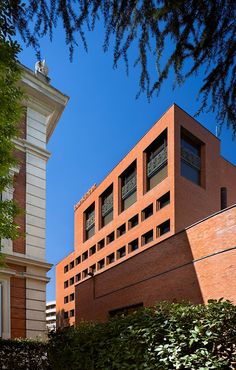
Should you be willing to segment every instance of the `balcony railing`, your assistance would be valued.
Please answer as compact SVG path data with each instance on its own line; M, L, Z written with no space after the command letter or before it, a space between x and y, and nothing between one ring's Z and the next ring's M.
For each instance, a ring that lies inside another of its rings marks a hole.
M108 214L113 210L113 193L112 193L104 200L104 204L102 206L102 217L104 217Z
M122 190L122 197L123 201L125 199L134 192L136 191L136 174L134 175L123 185Z
M182 146L181 149L181 158L186 162L192 166L198 169L199 171L201 168L201 158L197 155L192 152L192 151L187 148Z
M148 162L147 167L147 175L148 177L152 177L166 162L167 164L167 146L164 146L162 150L159 152Z
M93 213L86 221L86 230L88 230L92 228L95 224L95 216Z

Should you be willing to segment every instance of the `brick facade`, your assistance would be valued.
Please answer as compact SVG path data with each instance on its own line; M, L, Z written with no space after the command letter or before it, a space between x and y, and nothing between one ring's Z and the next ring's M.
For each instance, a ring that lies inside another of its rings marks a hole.
M95 281L105 271L109 269L109 281L104 286L113 285L112 273L114 266L126 266L127 261L134 256L145 252L146 259L149 255L149 249L155 245L161 246L167 238L170 242L172 236L176 235L190 225L212 214L221 210L221 188L225 187L227 191L227 207L236 203L236 168L220 156L220 140L180 108L174 104L142 138L97 187L92 188L75 207L74 220L74 251L57 265L56 272L56 298L58 315L61 312L70 324L74 324L77 313L75 301L80 300L75 291L75 285L88 287L91 282L84 283L88 277L88 272L96 275ZM170 250L171 258L165 257L168 249L166 246L158 262L167 269L184 259L184 263L191 260L189 248L185 248L178 254L179 248ZM113 201L112 216L110 222L104 225L102 221L104 197L113 188ZM129 198L130 203L124 210L123 192L126 186L132 186L130 171L135 171L136 181L136 188L133 199ZM174 297L173 291L179 291L183 282L179 286L178 282L169 283L169 298ZM149 175L154 165L161 163L162 158L166 158L165 164L159 168L154 178ZM195 176L196 180L192 181L183 174L183 166L187 163L191 168L188 176ZM181 293L184 298L191 297L191 287L188 282L194 279L187 279L186 292ZM150 264L144 262L143 271L149 275ZM127 273L135 282L136 269L131 272L127 269ZM194 269L186 266L186 274L194 275ZM89 236L86 231L91 222L94 226ZM159 293L153 288L155 299L162 299ZM168 196L169 200L160 206L160 200ZM176 236L173 240L177 243L184 236ZM134 224L130 221L134 218L139 220ZM174 271L174 276L178 275L180 271ZM163 276L163 284L168 284ZM152 265L155 270L158 266ZM124 185L127 180L129 185Z

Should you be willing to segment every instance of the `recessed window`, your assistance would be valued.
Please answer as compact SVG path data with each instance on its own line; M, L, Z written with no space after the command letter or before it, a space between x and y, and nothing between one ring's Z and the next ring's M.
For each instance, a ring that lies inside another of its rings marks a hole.
M82 271L82 277L83 279L87 277L88 275L88 269L86 269Z
M74 293L73 293L71 294L70 295L70 301L74 301Z
M220 192L221 190L221 210L225 209L226 207L227 209L227 188L225 187L221 187Z
M85 240L87 240L93 236L95 232L95 205L94 203L85 211L84 215L85 219Z
M70 269L73 269L74 267L74 261L71 261L70 264Z
M112 233L110 233L107 237L107 244L108 244L114 241L115 237L115 235L113 231Z
M139 220L138 215L138 214L134 216L130 219L129 218L128 224L128 228L130 229L138 225Z
M165 207L166 206L170 203L170 192L165 193L162 197L160 197L157 201L157 210L161 210L160 209Z
M126 224L125 223L118 228L117 229L117 237L119 237L125 234L126 232Z
M80 264L81 262L81 258L82 257L78 256L75 261L76 265Z
M75 279L76 277L76 282L79 282L81 279L81 273L76 274L76 275Z
M82 255L82 261L86 260L88 257L88 251L85 251Z
M68 288L69 284L68 280L64 282L64 288Z
M136 202L137 198L137 182L136 165L136 161L134 161L123 173L120 177L121 195L121 211L124 211L134 203Z
M105 239L103 239L99 241L98 244L98 250L99 250L105 247Z
M111 254L107 256L107 264L110 264L114 262L115 260L115 253L111 253Z
M146 190L149 191L166 178L168 174L168 160L167 137L167 129L162 134L158 136L158 137L145 151L147 177Z
M96 253L96 245L92 246L89 250L89 254L90 256Z
M119 259L125 256L126 254L126 247L125 246L117 250L117 259Z
M153 214L153 204L150 204L149 206L145 208L142 212L142 220L144 220L152 216Z
M151 242L152 240L153 242L153 230L151 230L149 231L143 235L142 236L142 245L145 245Z
M66 296L64 298L64 304L67 304L69 302L69 298L70 297Z
M64 314L64 319L68 319L69 315L68 316L68 312L65 311Z
M103 227L113 220L113 185L111 185L101 196L101 227Z
M69 266L67 264L64 268L64 273L67 273L69 270Z
M170 230L170 220L168 220L158 226L157 229L157 237L161 236L169 232Z
M96 271L96 264L92 264L94 265L90 266L89 271L90 273L94 274Z
M105 259L104 258L99 261L98 262L98 270L99 270L105 267Z
M128 252L130 253L138 249L139 248L138 239L138 238L132 241L128 244Z
M74 283L74 277L70 278L69 283L70 281L70 285L73 285Z
M70 317L74 317L75 315L75 313L73 312L75 312L73 308L71 311L70 309Z
M184 129L182 127L181 132L181 175L196 184L201 185L201 142L195 137L190 133L189 133Z

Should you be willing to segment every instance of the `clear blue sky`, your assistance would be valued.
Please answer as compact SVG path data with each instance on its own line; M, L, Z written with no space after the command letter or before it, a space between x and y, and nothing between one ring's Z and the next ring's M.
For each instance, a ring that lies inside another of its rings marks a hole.
M52 85L71 97L70 100L56 129L47 147L52 154L47 167L47 225L46 240L47 260L54 265L73 250L73 243L74 223L73 218L74 206L88 189L95 183L99 183L107 174L136 143L144 134L174 102L192 115L196 113L200 105L196 98L203 76L189 79L180 89L172 90L172 76L164 83L160 95L156 97L149 103L144 95L135 100L138 87L139 69L130 69L130 76L126 76L123 62L117 70L112 69L112 50L104 54L102 48L104 34L102 28L87 35L89 50L88 54L84 51L82 46L75 50L74 59L70 64L68 50L65 44L63 32L59 27L54 34L54 38L51 44L48 39L43 39L41 43L42 56L47 62ZM222 143L221 152L224 157L236 164L236 157L235 153L236 141L232 142L231 133L224 128L221 137ZM20 55L20 61L32 70L36 61L34 51L29 48L24 48ZM211 131L215 133L215 118L213 114L207 113L199 115L198 120ZM52 281L48 284L47 293L47 300L55 299L55 267L48 273ZM131 58L134 56L132 51Z

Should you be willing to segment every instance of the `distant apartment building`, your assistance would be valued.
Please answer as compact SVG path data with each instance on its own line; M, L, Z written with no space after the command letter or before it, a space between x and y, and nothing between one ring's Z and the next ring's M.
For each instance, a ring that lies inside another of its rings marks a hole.
M48 301L46 304L46 327L48 332L55 331L56 329L56 301Z
M16 154L19 160L19 166L11 171L14 177L14 188L6 190L2 195L3 199L15 199L23 211L17 220L20 230L24 235L15 241L7 240L2 241L3 247L2 251L5 255L6 266L0 268L0 337L7 338L23 337L32 338L44 338L46 331L46 319L45 315L46 299L46 285L49 280L47 273L52 265L45 260L45 227L46 205L46 165L50 155L47 149L47 144L68 101L68 97L50 85L44 64L34 72L23 66L23 73L21 81L21 85L27 96L23 104L25 108L25 114L21 126L21 136L15 140Z
M224 259L224 250L233 248L236 233L235 208L227 208L236 203L236 167L220 155L220 140L178 106L174 104L154 125L98 186L93 186L75 207L74 214L74 251L61 261L56 267L56 301L59 326L62 321L72 325L82 320L103 320L125 309L133 309L138 306L152 305L159 300L189 300L193 302L205 302L209 298L218 296L217 285L222 284L226 297L236 300L236 292L226 288L227 284L232 287L226 271L230 266L234 276L236 269L235 263L230 265L230 259L221 265L221 259L211 266L208 276L213 288L201 289L194 260L204 260L215 251ZM219 269L217 283L214 279ZM198 226L189 226L199 222Z

